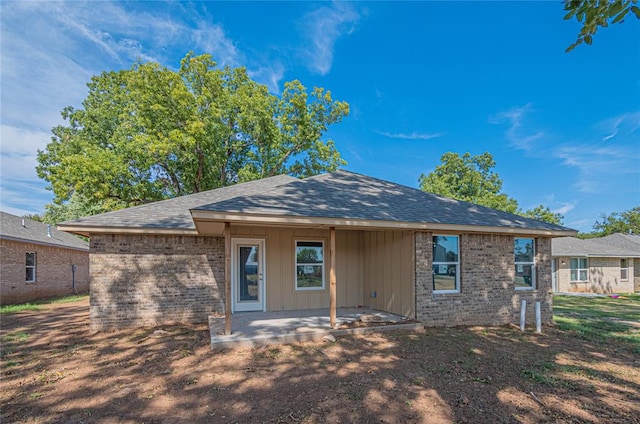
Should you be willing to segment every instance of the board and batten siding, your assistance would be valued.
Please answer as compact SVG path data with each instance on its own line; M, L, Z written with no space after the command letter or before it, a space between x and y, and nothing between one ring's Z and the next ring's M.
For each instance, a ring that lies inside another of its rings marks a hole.
M375 309L383 310L407 317L415 318L415 305L414 284L415 274L414 233L410 231L369 231L363 233L364 283L364 304Z
M415 305L413 294L414 281L413 252L413 233L409 231L358 231L336 230L336 253L337 307L367 306L414 318ZM232 227L232 238L261 238L265 240L266 258L266 307L268 311L322 308L329 308L329 230L322 229L241 227ZM325 286L323 290L295 290L295 244L296 240L316 240L324 242L325 270ZM375 298L370 297L373 291L377 292Z

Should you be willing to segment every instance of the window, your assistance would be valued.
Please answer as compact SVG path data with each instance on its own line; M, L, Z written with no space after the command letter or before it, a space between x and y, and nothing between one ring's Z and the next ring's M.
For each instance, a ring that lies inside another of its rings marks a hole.
M588 281L588 262L587 258L570 258L570 281L573 282L584 281Z
M515 267L515 289L535 289L535 244L533 238L514 238L514 245Z
M25 282L36 282L36 252L26 252L26 261L25 259L26 267L26 277Z
M323 241L296 241L296 290L309 290L324 289L324 268Z
M628 280L628 259L624 258L620 260L621 280Z
M433 262L432 266L433 284L433 289L434 293L460 293L459 268L459 236L433 236Z

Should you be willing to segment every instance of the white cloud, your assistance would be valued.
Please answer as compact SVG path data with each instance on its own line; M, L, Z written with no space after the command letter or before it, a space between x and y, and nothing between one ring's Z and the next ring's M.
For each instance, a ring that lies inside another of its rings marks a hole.
M589 137L578 142L564 143L551 148L552 154L561 160L564 165L578 170L578 178L574 184L576 190L583 193L603 193L624 190L625 186L624 182L640 181L640 146L638 142L640 138L640 111L636 111L609 118L595 124L589 133Z
M50 192L44 188L44 183L37 181L18 178L11 178L9 179L3 178L0 182L0 209L17 215L23 215L26 213L40 213L44 211L44 204L51 202L52 196Z
M592 128L577 127L570 133L549 133L536 128L530 123L529 114L533 112L532 105L529 103L523 106L513 108L490 117L489 122L493 124L509 124L504 134L514 148L525 151L527 155L546 161L556 162L567 170L566 175L573 179L570 187L578 193L587 194L638 193L632 182L640 181L640 144L640 111L629 112L597 122ZM554 200L544 203L551 206L556 213L576 215L576 203L569 202L556 206Z
M535 144L545 136L544 131L531 131L524 127L523 122L526 115L531 111L532 104L529 103L521 107L516 107L506 111L501 112L489 118L489 122L493 124L508 124L509 126L504 134L514 147L524 150L529 150L533 148Z
M419 133L415 132L409 133L397 133L381 132L375 131L376 133L384 136L390 138L412 140L427 140L435 138L441 137L445 134L443 132L431 133Z
M574 185L575 190L584 193L601 193L617 189L622 177L626 176L633 180L633 175L637 179L640 172L638 165L640 161L640 153L637 148L626 146L603 147L598 144L591 144L587 142L581 144L567 144L559 146L553 152L554 156L562 160L563 164L569 167L576 168L579 172L579 176Z
M1 46L0 53L1 75L1 143L2 205L4 209L15 208L25 211L39 211L51 198L51 194L43 189L45 183L38 179L35 171L37 150L45 148L50 139L52 127L64 123L59 113L67 106L80 107L87 93L87 84L92 76L104 71L128 68L137 60L158 62L172 69L177 68L179 59L192 49L197 53L208 52L219 64L235 66L246 65L250 74L259 82L266 84L272 92L279 92L279 83L285 72L284 66L277 60L272 63L243 55L220 23L215 22L203 5L171 1L154 3L140 2L125 3L109 2L34 1L30 2L3 2L0 16Z
M192 31L192 37L195 45L204 51L211 54L216 61L223 65L237 66L239 61L239 54L234 44L226 35L222 27L218 25L212 25L205 22L201 21L196 29Z
M552 210L553 213L558 213L564 215L573 210L573 208L574 210L576 205L571 203L564 203L563 205L559 207Z
M254 70L248 70L249 76L256 81L266 85L271 93L280 94L280 82L284 76L285 68L279 61L274 61L271 65L258 68Z
M18 128L2 124L0 132L2 143L0 153L0 202L2 209L15 214L16 210L20 216L26 213L37 213L42 212L45 203L50 202L52 196L50 192L44 188L45 183L38 179L35 169L37 161L37 150L43 146L49 139L49 133L22 128ZM13 213L11 208L15 208Z
M602 141L608 141L617 138L615 139L625 138L631 136L635 133L637 133L640 128L640 111L627 113L602 121L595 127L605 132L605 134L602 138Z
M305 51L305 55L307 62L307 67L312 71L325 76L331 69L333 62L334 49L336 41L342 36L346 34L350 34L355 30L355 26L360 19L360 15L351 4L344 2L335 2L328 6L324 6L314 10L305 16L301 23L302 30L310 44Z

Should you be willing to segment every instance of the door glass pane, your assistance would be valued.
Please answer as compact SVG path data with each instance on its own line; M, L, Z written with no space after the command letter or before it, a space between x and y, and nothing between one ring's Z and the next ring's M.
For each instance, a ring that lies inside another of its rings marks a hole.
M240 302L253 301L257 301L259 292L259 252L257 244L256 246L239 246L238 259L239 257L238 284L238 290L237 297Z

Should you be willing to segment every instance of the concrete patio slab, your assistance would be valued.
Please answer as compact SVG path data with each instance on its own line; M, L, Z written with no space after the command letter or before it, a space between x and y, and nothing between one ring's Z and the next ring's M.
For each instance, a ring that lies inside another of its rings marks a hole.
M209 317L209 323L212 349L219 349L245 347L258 347L267 345L282 344L309 341L319 341L328 335L359 334L369 332L404 330L419 331L424 329L424 324L409 320L401 316L367 308L337 308L336 329L330 329L329 309L320 309L268 312L240 312L232 315L232 335L224 335L225 321L224 317L213 316ZM358 322L362 322L361 326L350 328L344 325Z

